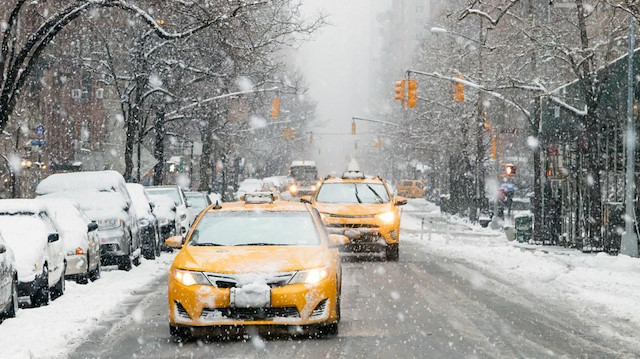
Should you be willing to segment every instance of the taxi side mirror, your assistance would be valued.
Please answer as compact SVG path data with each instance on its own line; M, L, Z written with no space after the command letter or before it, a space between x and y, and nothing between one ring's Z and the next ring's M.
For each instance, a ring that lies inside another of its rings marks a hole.
M332 248L340 247L349 243L349 240L347 236L336 234L329 234L329 247Z
M408 203L407 199L403 197L397 196L395 199L394 204L397 206L406 205Z
M301 196L300 198L300 202L303 203L311 204L312 202L312 197L310 196Z
M183 237L181 236L171 236L173 237L168 237L165 241L165 243L168 247L173 248L182 248L183 244Z

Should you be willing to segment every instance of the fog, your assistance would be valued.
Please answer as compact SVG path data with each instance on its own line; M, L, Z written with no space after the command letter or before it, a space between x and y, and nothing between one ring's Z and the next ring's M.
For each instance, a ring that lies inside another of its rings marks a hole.
M309 94L317 103L317 123L313 126L314 138L313 147L310 152L318 163L320 175L324 175L332 171L343 172L350 158L358 158L358 150L354 150L354 141L358 139L359 149L364 144L374 141L376 137L361 135L351 136L351 116L374 116L371 101L374 91L374 78L379 65L381 46L380 30L376 17L381 12L388 10L392 4L390 0L379 1L361 0L324 0L305 2L305 11L312 15L320 11L326 14L329 24L315 34L312 40L304 44L296 54L297 65L304 74L310 87ZM363 123L358 123L358 132L366 132L367 126Z

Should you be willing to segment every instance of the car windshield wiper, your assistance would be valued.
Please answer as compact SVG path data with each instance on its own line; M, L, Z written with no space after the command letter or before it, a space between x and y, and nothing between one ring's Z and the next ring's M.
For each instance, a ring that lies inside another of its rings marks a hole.
M233 246L284 246L289 244L268 243L245 243L243 244L237 244Z
M358 185L356 184L354 184L355 190L355 196L358 202L358 203L362 203L362 201L359 196L358 191Z
M373 192L377 199L378 199L379 203L383 203L384 202L380 195L369 185L367 184L366 186Z
M197 244L192 244L192 246L225 246L224 244L214 243L195 243Z

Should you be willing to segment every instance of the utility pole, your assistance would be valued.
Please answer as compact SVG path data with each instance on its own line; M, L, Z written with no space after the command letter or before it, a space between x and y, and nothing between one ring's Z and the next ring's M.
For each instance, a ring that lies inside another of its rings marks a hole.
M635 185L634 178L635 168L636 139L634 119L634 99L635 95L634 76L634 62L633 58L635 45L635 20L634 16L629 16L629 33L628 56L628 87L627 110L626 147L626 170L625 193L625 231L622 237L620 253L634 257L638 257L638 246L635 229Z

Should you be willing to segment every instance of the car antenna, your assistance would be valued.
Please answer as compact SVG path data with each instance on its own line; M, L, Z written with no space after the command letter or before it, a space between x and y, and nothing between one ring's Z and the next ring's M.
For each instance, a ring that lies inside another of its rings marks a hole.
M221 205L220 205L218 200L216 200L216 203L214 207L211 208L217 210L222 208Z

